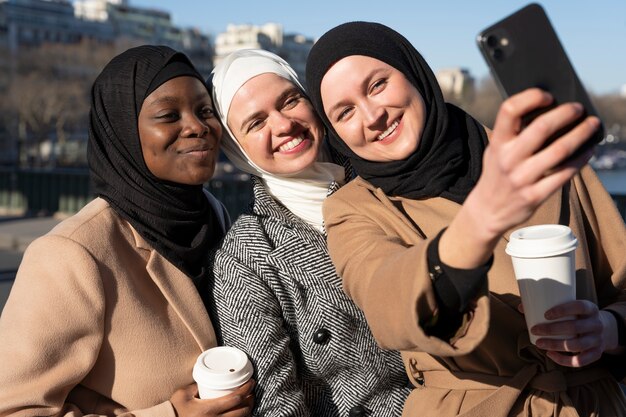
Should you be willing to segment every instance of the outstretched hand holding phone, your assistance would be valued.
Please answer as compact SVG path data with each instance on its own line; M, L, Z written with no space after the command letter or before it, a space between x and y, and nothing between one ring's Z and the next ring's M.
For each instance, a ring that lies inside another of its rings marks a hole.
M543 8L539 4L532 3L485 29L478 35L477 42L502 95L506 98L529 88L539 88L551 94L553 100L550 105L534 110L524 116L524 127L540 114L561 104L573 102L580 103L584 109L579 118L556 132L546 141L546 145L573 128L586 116L598 116L596 111ZM604 130L601 123L598 128L574 156L578 156L590 149L604 138Z

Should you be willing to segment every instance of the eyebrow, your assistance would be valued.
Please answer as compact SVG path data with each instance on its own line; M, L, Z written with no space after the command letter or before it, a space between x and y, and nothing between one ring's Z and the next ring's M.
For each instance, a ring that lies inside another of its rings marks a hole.
M174 105L179 103L181 99L179 96L170 95L166 96L160 97L148 103L150 107L163 104L168 105ZM194 98L194 100L199 101L206 97L204 93L198 93ZM209 100L210 102L210 95Z
M379 73L388 71L386 68L375 68L367 74L360 86L362 89L366 89L367 85L370 83L371 79L375 77ZM341 100L330 108L327 113L329 117L339 108L349 104L349 100Z
M288 88L281 93L275 100L275 104L283 102L286 98L295 92L303 93L297 86L293 85L292 87ZM262 111L257 111L245 118L242 122L240 126L240 132L244 132L246 124L265 113Z

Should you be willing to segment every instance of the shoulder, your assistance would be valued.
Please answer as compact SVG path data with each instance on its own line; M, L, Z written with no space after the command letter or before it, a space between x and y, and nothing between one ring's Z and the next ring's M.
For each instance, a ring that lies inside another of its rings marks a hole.
M106 201L100 198L96 198L89 203L77 213L60 223L43 237L48 237L52 236L63 237L76 242L88 244L90 242L99 241L98 237L104 236L109 237L121 228L129 228L130 226L124 221L118 215Z
M360 177L357 177L350 181L326 199L324 204L330 204L341 201L354 201L355 199L360 200L372 195L376 188L372 184Z
M236 259L246 259L250 262L255 259L262 259L271 249L268 236L261 217L248 212L240 215L227 233L215 252L215 263L220 264L231 262Z
M30 244L25 252L18 273L18 277L23 280L27 277L50 281L48 277L54 274L56 278L52 280L58 284L75 285L75 283L87 283L96 280L103 260L115 260L119 258L111 253L119 240L113 236L124 234L132 236L129 225L121 220L107 202L97 197L77 213L60 223L48 233L38 238Z
M367 212L372 209L372 205L377 206L381 203L381 198L387 198L382 191L360 177L354 179L326 199L323 205L323 212L325 219L337 215L342 215L348 212Z
M44 251L57 254L60 263L68 258L64 255L72 250L79 250L96 259L115 259L111 252L120 250L124 251L136 246L134 233L130 224L121 218L106 201L100 198L95 198L76 214L63 221L46 234L36 239L29 247L27 252L38 253Z

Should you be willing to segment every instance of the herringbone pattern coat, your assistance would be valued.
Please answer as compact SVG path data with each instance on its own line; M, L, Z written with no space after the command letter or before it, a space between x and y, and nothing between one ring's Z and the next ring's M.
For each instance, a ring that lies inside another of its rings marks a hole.
M327 252L325 237L274 200L258 179L253 178L254 200L250 210L235 222L214 258L214 278L211 297L214 308L213 315L224 344L237 347L245 351L253 361L257 380L255 416L378 416L399 416L409 391L407 378L399 353L380 349L372 337L363 314L343 292L341 280L337 275Z

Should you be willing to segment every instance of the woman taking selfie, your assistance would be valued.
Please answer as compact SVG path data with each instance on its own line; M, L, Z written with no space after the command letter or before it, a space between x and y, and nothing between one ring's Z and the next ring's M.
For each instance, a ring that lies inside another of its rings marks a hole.
M582 118L582 106L573 103L563 104L540 116L522 130L522 116L532 110L549 105L553 98L536 88L507 99L500 108L493 131L488 130L462 110L445 102L434 75L419 53L402 35L378 23L354 22L338 26L321 37L310 53L307 65L307 80L312 101L328 130L332 147L349 158L359 176L328 199L323 206L330 253L347 293L363 309L375 338L383 347L400 350L415 388L407 401L403 416L555 416L626 415L626 400L605 362L623 353L626 307L626 228L613 203L586 162L591 153L568 159L600 125L596 117ZM531 332L540 336L536 346L530 343L510 258L504 251L509 233L520 226L558 222L569 226L580 241L576 253L578 300L557 306L546 314L549 319L565 318L564 322L536 325ZM581 118L574 128L543 149L543 144L552 133ZM562 339L547 339L547 335L558 335Z
M246 416L251 413L253 381L246 384L230 395L212 400L199 400L191 369L200 352L216 345L215 333L197 288L206 280L208 251L224 236L228 223L224 207L202 187L213 175L222 130L213 112L212 101L202 78L185 55L163 46L143 46L127 50L110 61L93 84L89 131L88 160L97 198L28 247L0 320L0 416L138 416L155 417Z
M254 416L352 416L398 416L409 392L408 383L399 353L380 349L373 338L362 313L345 294L328 255L322 217L322 201L346 181L346 170L329 151L325 142L324 130L293 70L282 58L263 50L243 50L232 53L215 67L213 79L215 107L227 133L223 139L223 150L236 167L252 175L254 196L250 210L239 217L215 254L212 291L216 322L225 344L240 348L248 354L255 366L257 380Z

